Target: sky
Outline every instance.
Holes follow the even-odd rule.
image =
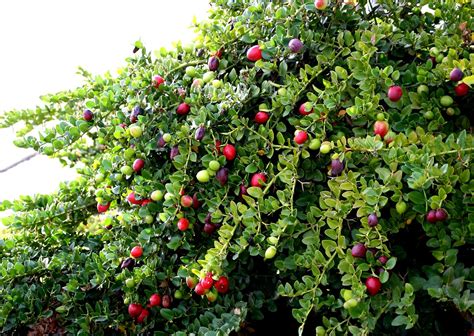
[[[76,74],[78,65],[95,74],[102,74],[109,70],[113,74],[125,63],[124,59],[132,54],[134,42],[140,39],[148,50],[154,50],[162,47],[171,48],[173,42],[180,40],[184,42],[192,41],[194,34],[191,25],[194,16],[200,21],[206,18],[209,5],[207,0],[137,0],[133,1],[117,0],[83,0],[79,1],[49,0],[16,0],[0,2],[0,114],[10,109],[33,108],[40,103],[39,96],[48,93],[75,88],[81,84],[81,78]],[[60,181],[75,179],[75,170],[61,167],[60,163],[46,157],[38,156],[4,173],[0,173],[0,200],[13,199],[23,194],[50,193],[57,189]],[[0,170],[28,155],[31,151],[16,148],[12,143],[15,135],[14,129],[0,129]]]

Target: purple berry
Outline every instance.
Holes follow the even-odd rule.
[[[388,257],[383,255],[379,257],[378,260],[382,265],[385,265],[387,263],[388,259]]]
[[[219,65],[219,59],[215,56],[213,56],[209,58],[208,63],[208,67],[210,71],[216,71],[218,69]]]
[[[331,176],[335,177],[340,175],[344,169],[344,163],[342,162],[338,159],[335,159],[331,161]]]
[[[223,187],[227,182],[228,178],[228,174],[229,170],[228,168],[221,168],[216,174],[216,178]]]
[[[462,71],[458,68],[455,68],[451,71],[450,76],[450,80],[453,81],[457,82],[461,80],[462,79],[464,75]]]
[[[160,148],[164,147],[166,144],[166,143],[162,136],[161,135],[157,142],[157,146]]]
[[[173,160],[178,154],[179,156],[179,150],[178,146],[175,146],[171,149],[170,154],[170,159]]]
[[[360,243],[356,243],[358,244],[354,245],[351,251],[352,256],[355,257],[360,258],[364,258],[367,251],[367,249],[364,244]]]
[[[375,213],[368,215],[368,225],[371,227],[373,227],[377,225],[378,223],[378,218],[376,214]]]
[[[211,235],[216,229],[216,225],[211,223],[206,223],[203,228],[203,230],[206,234]]]
[[[288,46],[291,51],[291,52],[296,53],[300,52],[304,45],[303,44],[299,39],[296,38],[291,40],[290,41],[288,45]]]
[[[83,112],[83,116],[84,120],[89,121],[91,121],[93,118],[93,114],[91,110],[87,109]]]
[[[204,126],[200,126],[196,131],[195,134],[195,138],[197,141],[201,141],[205,135],[206,129]]]
[[[441,208],[439,209],[437,209],[435,215],[437,221],[445,221],[447,219],[448,215],[448,214],[445,209]]]

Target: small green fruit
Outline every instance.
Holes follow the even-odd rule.
[[[343,305],[345,309],[350,309],[356,307],[358,305],[358,301],[355,299],[352,298],[350,299],[343,304],[345,305]]]
[[[277,92],[279,94],[277,95],[285,96],[287,93],[287,89],[285,88],[279,88]]]
[[[146,215],[144,219],[145,223],[149,224],[153,223],[154,219],[154,217],[150,215]]]
[[[124,166],[120,168],[121,173],[125,175],[132,175],[134,171],[132,167],[128,166]]]
[[[310,148],[308,149],[315,150],[319,149],[321,145],[321,141],[318,139],[314,139],[312,140],[311,140],[308,147]]]
[[[126,287],[131,288],[135,287],[135,282],[133,278],[128,278],[128,280],[127,278],[125,282],[126,286]]]
[[[152,192],[151,196],[150,196],[153,201],[161,201],[163,198],[163,192],[160,190],[156,190]]]
[[[427,94],[429,93],[429,89],[427,85],[421,84],[423,85],[419,85],[417,89],[417,93],[420,95]]]
[[[352,299],[353,295],[352,291],[347,289],[343,289],[342,291],[342,295],[345,301],[347,301],[351,299]]]
[[[206,72],[203,76],[203,81],[206,83],[208,83],[212,81],[215,77],[215,72]]]
[[[141,127],[137,125],[134,125],[129,128],[129,131],[132,136],[132,137],[137,138],[143,135],[143,131]]]
[[[431,111],[425,111],[423,115],[425,119],[430,120],[432,120],[434,117],[434,113]]]
[[[407,208],[407,204],[403,201],[399,201],[396,205],[396,209],[397,213],[401,215],[402,214],[406,212]]]
[[[124,156],[126,160],[129,160],[133,158],[135,154],[135,150],[132,148],[127,148],[124,152]]]
[[[167,133],[164,133],[162,137],[165,142],[168,143],[170,142],[172,138],[171,134]]]
[[[269,239],[267,239],[270,244],[275,245],[278,243],[278,238],[273,236],[269,237],[267,238]]]
[[[267,248],[265,252],[265,259],[271,259],[275,257],[277,249],[273,246],[271,246]]]
[[[332,147],[331,143],[327,141],[325,141],[321,144],[320,149],[320,153],[325,154],[329,153],[331,151]]]
[[[196,69],[192,66],[188,66],[185,71],[186,73],[186,75],[191,76],[189,77],[194,78],[196,75]]]
[[[376,117],[377,120],[380,121],[384,121],[385,119],[385,117],[383,113],[378,113]]]
[[[452,116],[456,114],[455,112],[456,112],[454,108],[450,107],[448,109],[447,107],[446,113],[447,115]]]
[[[319,325],[316,329],[316,336],[324,336],[326,335],[326,331],[324,327],[320,326]]]
[[[178,290],[176,290],[174,294],[174,298],[177,299],[181,299],[183,298],[183,294],[182,291]]]
[[[161,214],[160,212],[158,216],[160,221],[165,222],[167,221],[168,217],[166,213],[162,212]]]
[[[164,197],[165,201],[169,200],[175,197],[174,194],[168,192],[166,193],[165,193]]]
[[[446,95],[441,97],[440,102],[442,106],[447,107],[451,106],[454,102],[452,97]]]
[[[218,89],[223,87],[223,82],[220,80],[219,80],[216,79],[212,81],[212,86],[217,89]]]
[[[104,174],[100,173],[98,173],[97,175],[96,173],[95,180],[98,184],[99,183],[103,182],[105,178]]]
[[[218,161],[214,160],[213,160],[209,162],[209,169],[210,169],[214,171],[218,171],[220,168],[220,163]]]
[[[207,170],[200,170],[196,175],[197,180],[202,183],[204,183],[209,182],[210,178],[210,176]]]

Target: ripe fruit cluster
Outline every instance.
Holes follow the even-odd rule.
[[[213,302],[217,300],[219,294],[224,294],[228,292],[229,288],[229,279],[225,276],[221,276],[215,281],[212,273],[207,273],[205,277],[202,278],[198,281],[195,277],[189,276],[186,279],[186,283],[189,289],[193,289],[196,294],[200,296],[206,296],[209,302]]]
[[[426,216],[426,220],[430,223],[443,222],[448,218],[448,214],[446,210],[442,208],[440,208],[438,209],[429,211]]]

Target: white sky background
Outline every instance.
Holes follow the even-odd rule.
[[[117,0],[87,0],[75,1],[53,0],[21,0],[7,1],[0,1],[0,114],[7,110],[25,108],[34,108],[40,101],[38,97],[44,94],[77,87],[81,84],[81,79],[76,73],[77,67],[81,66],[93,74],[102,74],[109,70],[115,75],[116,69],[124,65],[124,59],[132,54],[133,43],[140,38],[149,51],[163,47],[170,48],[175,40],[191,41],[194,35],[190,26],[195,15],[198,20],[206,19],[209,4],[207,0],[137,0],[133,1]],[[47,193],[57,190],[58,182],[74,178],[74,171],[62,167],[57,161],[44,157],[36,157],[4,173],[0,173],[0,201],[15,198],[22,194]],[[30,153],[29,151],[16,148],[11,142],[15,137],[12,129],[0,129],[0,170]]]

